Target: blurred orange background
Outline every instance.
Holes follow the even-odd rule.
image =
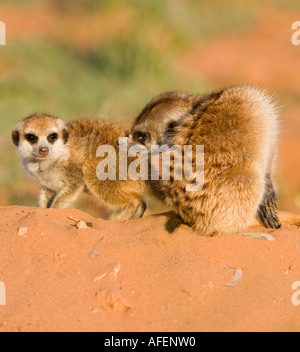
[[[300,1],[277,0],[260,2],[256,0],[249,3],[245,1],[155,0],[150,1],[124,0],[99,1],[91,0],[30,0],[24,3],[14,0],[2,0],[0,6],[0,20],[6,24],[7,45],[0,48],[0,205],[37,205],[38,186],[24,177],[14,146],[10,140],[11,131],[19,120],[37,111],[49,112],[66,120],[82,117],[97,116],[115,121],[128,128],[143,106],[154,96],[165,91],[180,90],[190,93],[204,93],[223,86],[247,82],[267,88],[279,103],[281,119],[281,131],[277,173],[276,178],[279,189],[279,205],[282,210],[300,211],[300,96],[300,46],[292,45],[292,24],[300,19]],[[108,213],[88,197],[83,197],[75,206],[87,211],[96,216],[108,217]]]

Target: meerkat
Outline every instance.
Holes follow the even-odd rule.
[[[169,206],[181,217],[184,222],[202,235],[210,236],[229,233],[238,232],[249,226],[256,214],[265,227],[280,228],[280,223],[277,214],[277,198],[272,179],[276,160],[278,132],[278,115],[276,106],[271,97],[265,91],[258,88],[245,85],[230,87],[205,95],[194,96],[176,92],[172,92],[160,95],[148,103],[132,125],[131,137],[134,142],[142,144],[150,151],[151,146],[167,144],[169,146],[179,145],[183,149],[185,145],[204,146],[204,183],[201,190],[193,192],[186,192],[187,179],[175,180],[172,174],[169,181],[152,181],[153,188],[160,193],[165,202]],[[174,168],[174,160],[170,167],[172,172]],[[196,168],[194,158],[191,165]]]
[[[142,217],[146,208],[144,198],[148,191],[146,183],[142,181],[132,181],[128,179],[124,181],[107,179],[103,181],[99,180],[96,173],[97,166],[103,158],[96,157],[98,147],[102,145],[109,145],[115,148],[117,161],[119,157],[118,139],[125,136],[125,132],[115,124],[98,119],[83,119],[65,124],[61,119],[45,114],[35,114],[21,121],[12,133],[13,142],[17,146],[24,170],[41,187],[39,201],[41,208],[66,208],[78,198],[81,193],[85,191],[90,194],[113,210],[122,209],[118,219],[128,220]]]

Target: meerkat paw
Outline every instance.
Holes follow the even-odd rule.
[[[45,188],[42,188],[40,192],[39,202],[39,206],[44,209],[48,209],[52,207],[51,206],[56,196],[56,192],[50,190]]]
[[[281,227],[281,224],[277,214],[277,208],[278,210],[277,201],[277,196],[272,183],[270,178],[269,178],[266,188],[264,196],[262,202],[259,206],[259,208],[257,212],[257,215],[260,220],[266,228],[273,228],[277,229]]]
[[[144,215],[145,212],[147,207],[145,203],[146,202],[140,201],[137,203],[132,204],[134,205],[128,206],[120,213],[120,215],[116,218],[119,220],[132,220],[140,218]]]
[[[168,216],[168,220],[166,224],[166,230],[170,233],[174,233],[180,226],[185,225],[184,220],[178,215],[173,212],[170,212],[166,214]]]

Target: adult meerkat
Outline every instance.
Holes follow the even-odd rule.
[[[178,145],[183,149],[185,145],[204,145],[204,184],[201,190],[193,192],[186,192],[187,180],[174,180],[174,172],[169,181],[156,181],[152,182],[154,188],[159,191],[166,203],[182,218],[184,222],[203,235],[209,236],[240,231],[248,227],[256,214],[266,227],[275,228],[281,227],[276,213],[277,203],[277,197],[273,186],[272,179],[277,150],[278,122],[276,107],[269,95],[265,91],[249,86],[238,86],[226,88],[208,95],[195,96],[174,92],[164,94],[155,98],[148,104],[137,118],[132,128],[132,136],[134,141],[143,144],[150,151],[151,145],[164,145],[173,146]],[[195,157],[191,162],[195,170]],[[170,170],[174,171],[174,159]]]
[[[118,176],[118,160],[119,156],[118,139],[125,136],[125,132],[115,124],[97,119],[84,119],[70,122],[66,124],[60,119],[45,114],[35,114],[20,122],[12,133],[12,139],[18,150],[24,168],[27,174],[41,186],[39,203],[42,208],[65,208],[75,201],[82,192],[86,191],[108,206],[113,209],[123,209],[118,219],[132,219],[142,217],[146,208],[144,197],[147,193],[147,185],[144,181],[119,180],[113,181],[108,179],[104,181],[99,180],[96,173],[97,166],[104,158],[95,157],[98,147],[102,145],[109,145],[114,147],[116,151],[117,165],[116,173]]]

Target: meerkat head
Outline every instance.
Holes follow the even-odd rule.
[[[174,92],[170,92],[159,96],[150,101],[143,110],[134,123],[132,128],[130,137],[134,143],[139,143],[145,146],[150,152],[151,145],[161,145],[167,143],[174,130],[184,116],[189,113],[193,105],[194,97],[182,93]]]
[[[39,161],[44,160],[57,159],[65,153],[65,145],[67,142],[69,137],[69,133],[63,121],[49,115],[41,114],[35,114],[25,119],[17,125],[16,129],[12,133],[12,138],[14,143],[18,148],[19,153],[22,159],[25,159]]]

